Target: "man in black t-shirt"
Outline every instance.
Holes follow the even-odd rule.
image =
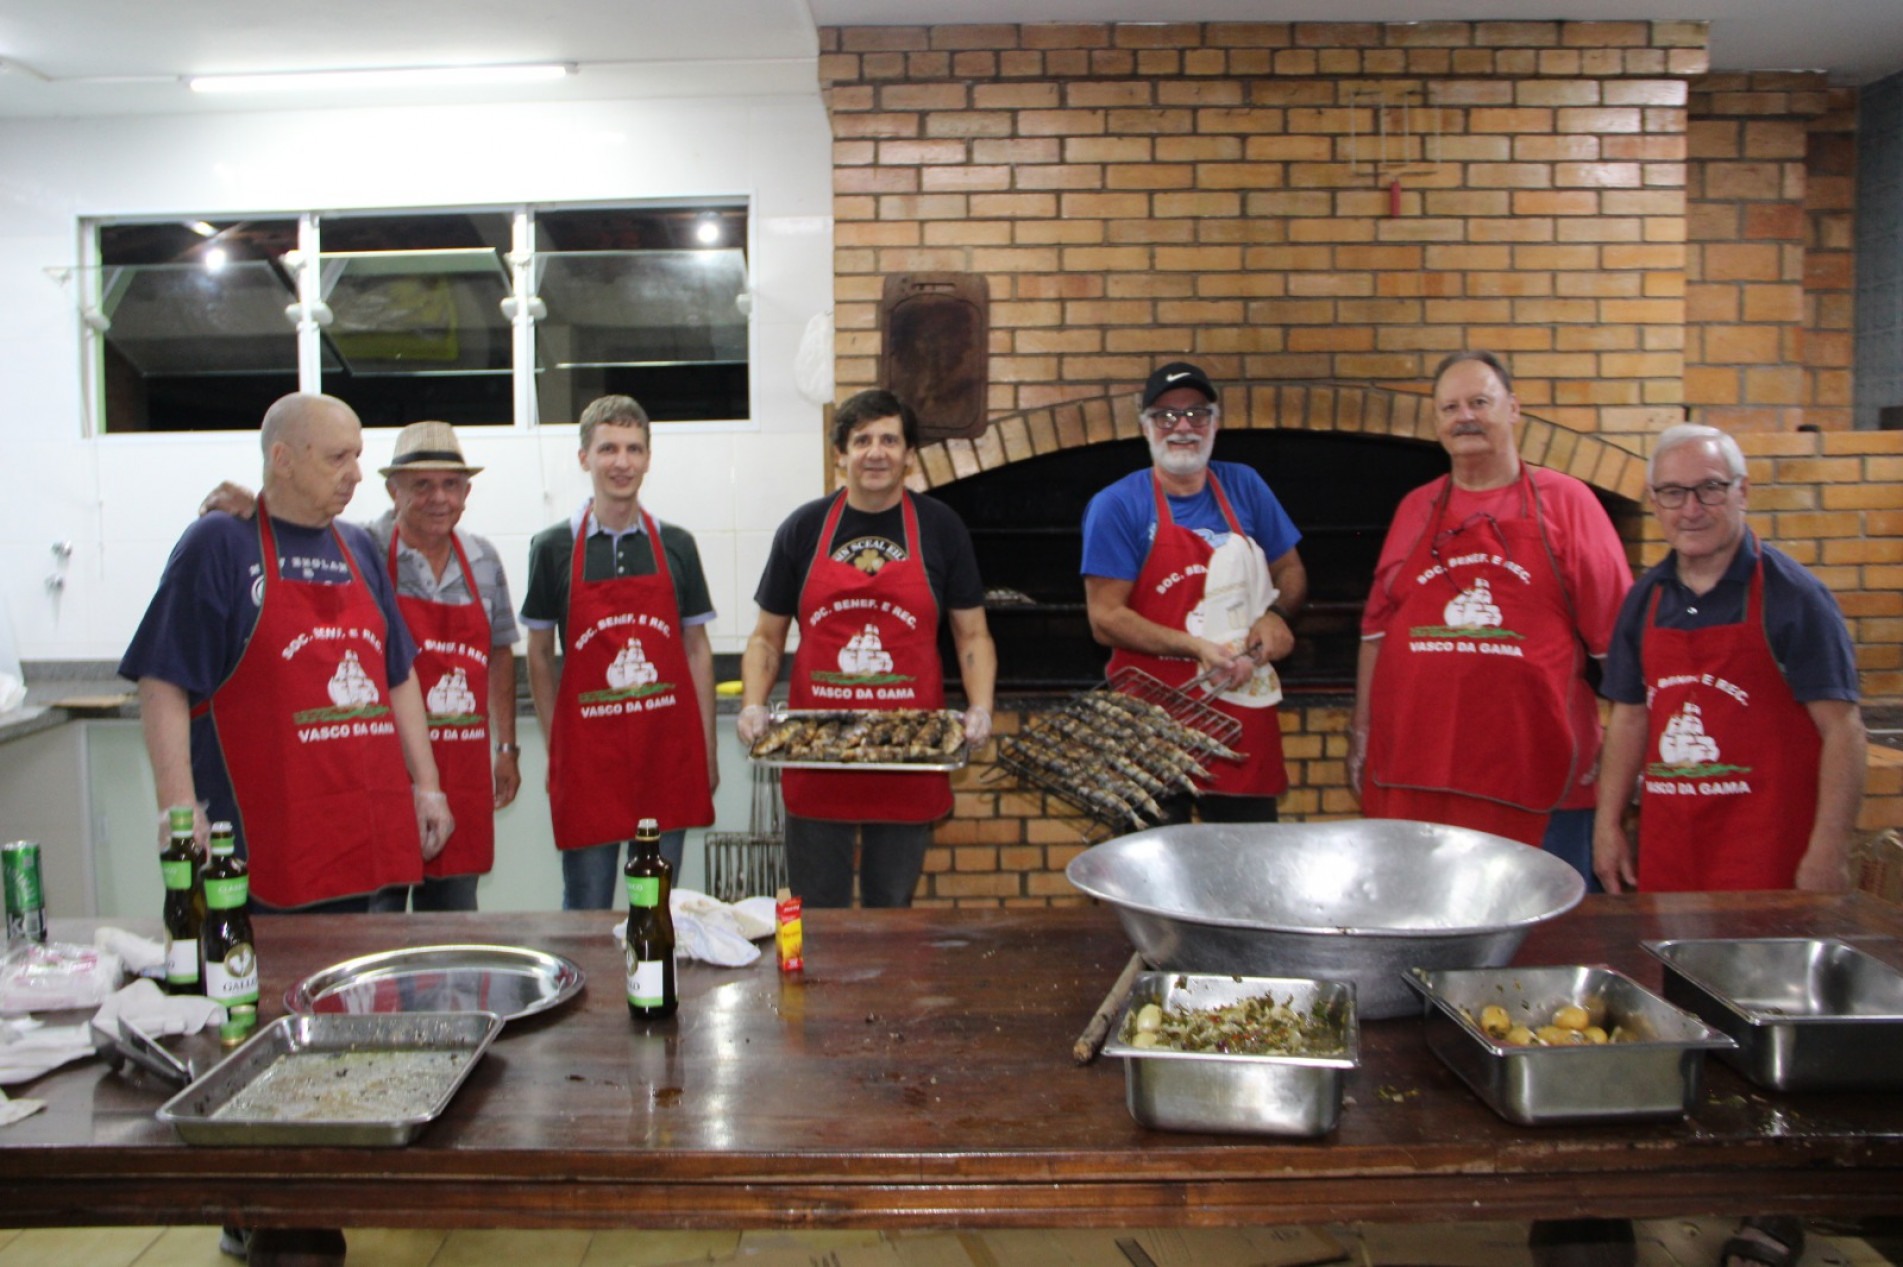
[[[790,704],[795,708],[895,709],[941,707],[944,670],[937,653],[939,625],[948,621],[966,700],[965,735],[974,750],[989,739],[997,654],[985,621],[984,594],[968,532],[956,513],[936,500],[907,494],[903,480],[918,439],[914,414],[887,391],[868,391],[848,400],[835,415],[832,437],[843,490],[800,507],[778,529],[755,598],[761,612],[744,654],[740,738],[751,745],[768,726],[767,698],[779,674],[791,625],[799,620],[802,641],[794,656]],[[812,907],[852,904],[855,841],[861,846],[860,891],[864,906],[909,906],[935,821],[950,810],[949,778],[942,774],[787,770],[783,779],[788,814],[786,841],[790,886]]]

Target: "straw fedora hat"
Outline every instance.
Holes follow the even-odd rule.
[[[472,475],[485,468],[467,464],[453,428],[448,423],[440,421],[421,421],[407,425],[399,432],[391,464],[380,469],[380,474],[386,478],[400,470],[454,471]]]

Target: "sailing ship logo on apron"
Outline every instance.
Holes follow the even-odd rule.
[[[1410,628],[1410,639],[1454,638],[1477,639],[1524,639],[1524,634],[1503,627],[1503,614],[1494,597],[1488,579],[1483,576],[1476,579],[1447,603],[1443,610],[1443,624],[1439,626],[1415,626]]]
[[[468,682],[466,670],[458,665],[445,673],[429,690],[425,701],[429,726],[456,728],[482,724],[484,719],[480,712],[475,695]]]
[[[618,704],[623,701],[646,698],[674,690],[675,682],[661,682],[658,667],[647,658],[642,642],[638,637],[631,637],[604,670],[605,688],[580,693],[579,701],[585,709],[596,706]]]
[[[1648,765],[1646,772],[1646,791],[1650,794],[1707,796],[1749,794],[1749,781],[1724,776],[1749,774],[1752,768],[1723,762],[1717,740],[1704,729],[1702,711],[1696,702],[1687,699],[1678,712],[1672,715],[1663,728],[1657,744],[1659,760]]]
[[[886,650],[878,625],[868,621],[859,632],[852,635],[836,655],[837,671],[816,669],[810,675],[814,682],[843,687],[888,687],[915,682],[915,675],[896,672],[893,655]],[[899,691],[879,691],[876,698],[891,699],[910,696],[908,689]],[[911,614],[887,603],[887,607],[908,625],[916,620]],[[824,608],[815,613],[816,619],[823,618]],[[862,694],[855,698],[870,698]]]
[[[346,648],[335,671],[327,683],[327,692],[332,706],[301,710],[293,714],[293,722],[298,725],[355,721],[383,716],[392,710],[382,703],[377,687],[365,671],[355,651]]]

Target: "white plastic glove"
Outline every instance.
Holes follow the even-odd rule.
[[[771,714],[767,706],[760,704],[751,704],[743,707],[739,713],[736,727],[738,736],[742,742],[750,748],[767,730],[770,722]]]
[[[413,792],[423,860],[427,862],[435,858],[442,852],[454,830],[455,825],[446,794],[441,792],[425,792],[418,789]]]
[[[989,710],[981,706],[972,705],[964,711],[964,735],[969,748],[974,752],[983,747],[992,734],[992,718]]]

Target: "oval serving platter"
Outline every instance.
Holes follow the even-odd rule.
[[[578,965],[564,956],[520,946],[453,944],[399,949],[358,957],[310,974],[285,992],[285,1010],[301,1015],[433,1012],[493,1012],[508,1022],[546,1011],[567,1001],[582,989],[586,977]]]

